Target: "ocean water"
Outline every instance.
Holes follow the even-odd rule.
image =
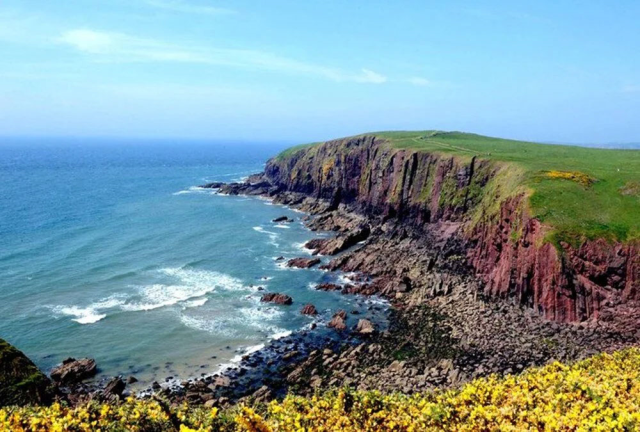
[[[181,379],[215,371],[240,355],[310,325],[315,319],[321,326],[337,308],[360,309],[365,317],[370,313],[366,299],[313,290],[316,284],[342,277],[316,269],[286,269],[274,259],[309,255],[301,244],[312,238],[329,234],[309,232],[300,221],[302,214],[259,198],[221,196],[195,186],[210,181],[236,181],[263,168],[265,161],[286,146],[269,144],[158,141],[6,140],[0,142],[0,335],[21,349],[46,371],[66,357],[94,357],[98,362],[101,377],[133,374],[145,385],[170,375]],[[260,303],[260,288],[292,295],[295,305],[288,307]],[[309,301],[321,312],[316,319],[301,315],[298,310]],[[274,224],[270,220],[284,214],[296,220],[290,224]]]

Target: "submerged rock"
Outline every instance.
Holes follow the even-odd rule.
[[[0,338],[0,406],[11,405],[18,405],[41,404],[50,402],[54,393],[51,381],[37,368],[33,362],[20,351],[5,341]]]
[[[283,222],[290,223],[294,221],[294,220],[289,218],[286,216],[281,216],[272,220],[272,222],[277,223]]]
[[[291,297],[287,295],[279,293],[266,293],[261,298],[261,302],[269,302],[277,304],[288,305],[292,305],[293,301]]]
[[[97,366],[94,359],[86,358],[78,360],[72,358],[68,358],[61,362],[63,363],[52,370],[50,375],[53,380],[63,384],[70,384],[77,383],[87,378],[94,376],[97,372]]]

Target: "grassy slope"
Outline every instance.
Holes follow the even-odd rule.
[[[489,159],[505,166],[501,196],[523,191],[529,194],[529,204],[532,215],[553,228],[549,240],[564,240],[576,243],[585,238],[603,238],[625,242],[640,239],[640,150],[607,150],[573,146],[551,145],[494,138],[459,132],[420,131],[416,132],[380,132],[369,134],[387,139],[393,147],[422,150],[444,154],[452,154],[466,159],[475,156],[482,159]],[[549,176],[550,171],[569,172],[583,174],[596,180],[593,184],[586,186],[578,181]],[[284,152],[279,157],[290,155],[306,146],[298,146]],[[489,193],[497,193],[494,189]]]

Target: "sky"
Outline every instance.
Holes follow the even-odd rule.
[[[0,0],[0,136],[191,138],[307,142],[381,130],[455,130],[533,141],[579,143],[640,142],[640,0],[435,1],[341,0],[271,0],[267,1],[177,0]]]

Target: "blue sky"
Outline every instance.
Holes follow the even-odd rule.
[[[636,0],[598,1],[459,1],[303,0],[292,1],[143,0],[0,0],[0,135],[65,136],[179,137],[225,139],[311,141],[377,130],[414,129],[458,130],[522,139],[579,143],[640,141],[640,2]]]

